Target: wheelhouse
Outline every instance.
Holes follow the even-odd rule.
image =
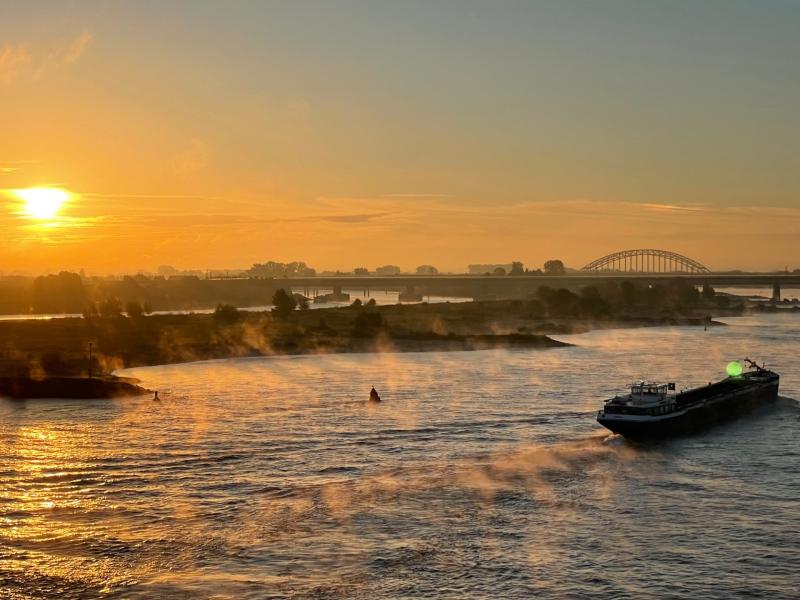
[[[669,387],[671,387],[667,384],[660,384],[644,382],[631,384],[630,400],[633,405],[640,406],[647,406],[655,404],[659,404],[666,400]]]

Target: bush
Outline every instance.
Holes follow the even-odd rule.
[[[272,301],[273,307],[272,312],[281,317],[288,317],[296,306],[296,301],[293,295],[289,293],[287,293],[285,289],[281,288],[274,293]]]
[[[134,301],[127,302],[125,307],[125,311],[128,317],[133,318],[141,318],[144,314],[144,309],[140,302]]]
[[[216,322],[224,324],[233,324],[239,321],[241,317],[240,311],[235,307],[229,304],[219,304],[216,308],[213,314],[213,318]]]
[[[119,299],[115,297],[109,297],[99,303],[98,307],[98,311],[101,317],[108,318],[112,318],[121,316],[122,310],[122,305]]]
[[[374,337],[384,325],[384,321],[382,316],[379,312],[373,311],[362,311],[357,316],[354,323],[354,335],[357,337]]]

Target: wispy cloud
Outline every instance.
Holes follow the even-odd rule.
[[[72,64],[78,61],[83,55],[94,38],[88,31],[84,31],[70,42],[62,51],[56,53],[53,60],[66,64]]]
[[[30,79],[35,80],[42,79],[51,71],[60,67],[76,63],[85,54],[93,39],[92,33],[85,31],[61,44],[48,47],[39,46],[28,43],[14,43],[6,41],[0,48],[0,83],[8,84],[21,79]]]
[[[7,83],[15,79],[22,70],[26,68],[32,63],[33,59],[30,53],[24,45],[16,45],[6,42],[0,48],[0,82]]]

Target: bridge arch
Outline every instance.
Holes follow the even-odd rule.
[[[655,273],[709,273],[709,269],[695,260],[674,252],[656,249],[633,249],[612,253],[592,261],[583,267],[582,271],[607,272],[632,272]]]

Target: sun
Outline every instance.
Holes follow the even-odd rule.
[[[23,209],[23,214],[36,219],[44,220],[53,219],[63,205],[71,196],[69,192],[63,189],[47,187],[35,187],[33,188],[17,189],[13,191],[14,196],[25,203]]]

